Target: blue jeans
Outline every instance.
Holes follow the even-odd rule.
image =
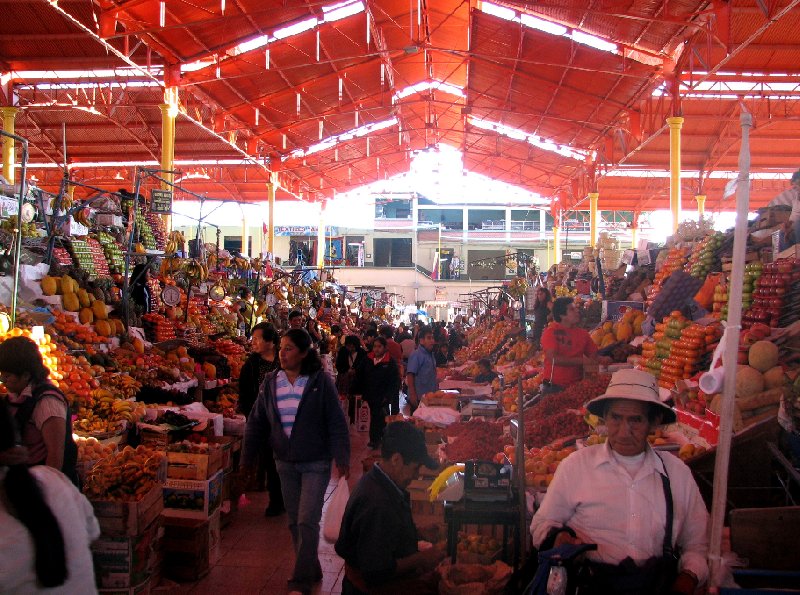
[[[276,460],[277,471],[280,477],[284,503],[287,511],[290,529],[296,556],[296,560],[293,573],[289,583],[290,590],[296,590],[306,593],[310,591],[314,583],[322,579],[322,571],[318,556],[318,549],[321,517],[325,493],[331,477],[331,461],[320,461],[293,463]]]

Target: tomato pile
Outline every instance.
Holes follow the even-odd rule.
[[[541,400],[525,412],[525,444],[529,447],[542,447],[556,439],[570,437],[587,433],[587,429],[581,410],[586,402],[604,393],[607,388],[611,378],[611,374],[601,374],[594,377],[588,378],[567,387],[564,391],[543,396]]]
[[[498,451],[502,449],[504,445],[502,424],[498,423],[474,419],[462,424],[452,424],[445,430],[445,434],[452,440],[445,448],[448,461],[457,462],[473,459],[485,460],[490,461]]]

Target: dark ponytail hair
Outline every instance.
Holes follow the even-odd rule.
[[[317,352],[314,348],[313,340],[308,332],[302,328],[297,328],[293,329],[288,329],[282,336],[287,338],[301,351],[307,352],[301,364],[300,375],[310,375],[322,369],[322,362]]]
[[[64,540],[59,524],[46,502],[41,487],[26,465],[9,466],[3,485],[7,499],[11,506],[10,513],[22,523],[31,535],[35,550],[35,568],[38,581],[43,588],[51,588],[63,585],[68,576]],[[0,399],[0,452],[13,448],[15,444],[16,429],[5,399]]]

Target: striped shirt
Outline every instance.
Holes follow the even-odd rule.
[[[303,392],[308,381],[309,377],[301,375],[297,377],[294,384],[290,383],[284,371],[282,370],[278,372],[276,379],[276,401],[282,428],[287,436],[291,436],[292,429]]]

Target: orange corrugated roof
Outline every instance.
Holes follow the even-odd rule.
[[[367,0],[364,11],[238,55],[231,52],[238,44],[323,14],[321,3],[242,0],[221,1],[167,2],[162,27],[159,0],[60,0],[57,6],[31,0],[0,0],[5,17],[0,25],[0,72],[48,69],[142,67],[138,81],[163,81],[162,64],[174,72],[183,64],[208,59],[208,67],[181,75],[178,82],[183,113],[177,123],[176,160],[206,159],[210,180],[191,180],[197,192],[243,200],[263,200],[270,170],[278,171],[285,196],[322,199],[408,170],[412,152],[445,142],[463,151],[465,168],[551,197],[564,196],[567,205],[583,205],[588,191],[599,190],[602,210],[667,208],[670,182],[666,177],[617,177],[614,168],[663,171],[669,166],[669,133],[664,118],[682,114],[682,170],[701,173],[682,179],[683,207],[691,209],[696,194],[708,194],[707,209],[732,210],[733,200],[721,198],[727,180],[714,175],[737,170],[741,110],[754,114],[751,147],[753,174],[789,173],[800,166],[795,148],[800,145],[800,89],[797,84],[800,59],[800,0],[743,0],[715,5],[702,0],[634,0],[623,7],[566,0],[495,2],[522,15],[535,16],[620,44],[624,55],[614,55],[485,13],[476,1]],[[62,123],[66,123],[68,154],[73,162],[134,162],[159,158],[161,87],[40,88],[29,78],[17,81],[14,92],[22,109],[16,130],[31,139],[34,163],[61,163]],[[473,118],[495,122],[594,155],[597,159],[571,159],[475,125]],[[770,83],[785,73],[784,99],[757,87],[708,99],[710,83],[729,84],[755,71]],[[395,117],[397,124],[304,156],[291,156],[327,138]],[[756,180],[752,183],[751,204],[759,207],[786,185],[781,180]],[[93,179],[119,187],[119,166],[92,169]],[[396,100],[398,91],[419,83],[434,83],[424,90]],[[38,178],[57,181],[57,172],[41,170]],[[435,87],[450,84],[460,95]]]

